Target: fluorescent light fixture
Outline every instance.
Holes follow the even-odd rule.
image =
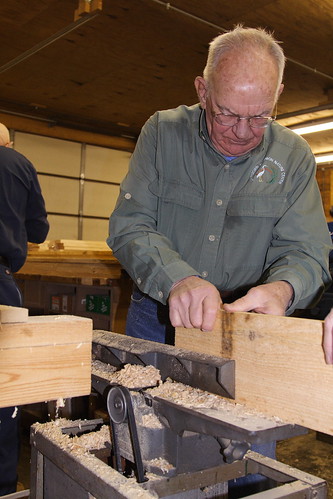
[[[324,154],[319,156],[315,156],[316,163],[318,164],[322,163],[326,163],[333,162],[333,153],[327,153],[329,154]]]
[[[333,129],[333,121],[328,122],[315,124],[303,126],[304,127],[291,128],[294,132],[300,135],[322,131]]]

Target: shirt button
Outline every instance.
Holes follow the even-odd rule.
[[[227,164],[223,167],[227,170],[231,167],[229,166],[231,165]]]
[[[163,293],[164,292],[160,291],[158,293],[159,298],[163,298]]]
[[[212,242],[216,240],[214,239],[216,239],[214,235],[209,235],[209,239],[208,237],[209,241],[211,241]]]
[[[132,197],[130,193],[126,193],[124,197],[126,198],[124,199],[131,199],[131,197]]]
[[[206,271],[204,271],[201,273],[202,277],[206,278],[208,276],[208,272]]]
[[[140,277],[137,278],[137,283],[140,284],[141,284],[142,281]]]
[[[219,206],[220,206],[224,203],[223,202],[221,199],[217,199],[216,201],[216,205]]]

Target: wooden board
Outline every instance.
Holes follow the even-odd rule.
[[[317,320],[249,313],[228,313],[220,310],[213,332],[206,332],[196,329],[176,328],[176,347],[236,360],[235,369],[236,402],[243,404],[269,416],[276,416],[287,422],[301,425],[333,436],[333,366],[325,364],[322,346],[323,321]]]
[[[114,256],[111,250],[104,241],[62,240],[50,240],[40,244],[33,244],[29,243],[26,262],[16,275],[21,276],[33,275],[53,277],[89,279],[120,279],[121,275],[121,265]]]
[[[92,319],[63,315],[29,317],[26,323],[1,324],[0,338],[0,407],[14,406],[78,396],[89,395],[91,388],[91,363]]]
[[[21,322],[19,323],[27,322],[28,318],[28,309],[26,308],[20,307],[16,307],[4,305],[0,305],[0,325],[6,323],[14,323]]]

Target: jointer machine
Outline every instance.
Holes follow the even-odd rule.
[[[274,498],[290,497],[327,498],[327,486],[324,480],[249,450],[251,445],[280,440],[307,433],[307,429],[256,413],[232,402],[235,391],[235,366],[233,360],[195,353],[174,347],[104,331],[93,331],[93,361],[92,382],[93,394],[104,403],[108,419],[98,419],[70,421],[63,419],[50,423],[33,425],[31,432],[32,463],[30,498],[35,499],[83,499],[136,498],[194,499],[227,498],[229,481],[250,474],[259,474],[271,481],[271,489],[255,494],[255,497]],[[142,367],[153,366],[160,375],[160,383],[145,382],[149,385],[144,387],[138,377],[130,384],[112,380],[112,376],[119,373],[128,365]],[[109,436],[99,448],[94,444],[84,451],[78,443],[81,438],[99,434],[106,424]]]

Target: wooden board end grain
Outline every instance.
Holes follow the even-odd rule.
[[[10,306],[4,305],[0,305],[0,324],[9,323],[14,323],[18,322],[20,323],[27,322],[28,318],[28,308]]]
[[[323,321],[291,317],[285,317],[251,313],[228,313],[220,310],[213,332],[203,332],[197,329],[176,328],[176,339],[175,343],[177,347],[235,360],[235,371],[236,401],[269,416],[279,417],[286,422],[296,424],[333,436],[333,366],[326,364],[322,347]]]
[[[1,324],[0,335],[0,407],[15,406],[65,398],[87,395],[91,392],[91,355],[92,333],[92,320],[88,318],[62,315],[40,316],[29,317],[26,323],[15,323]]]

